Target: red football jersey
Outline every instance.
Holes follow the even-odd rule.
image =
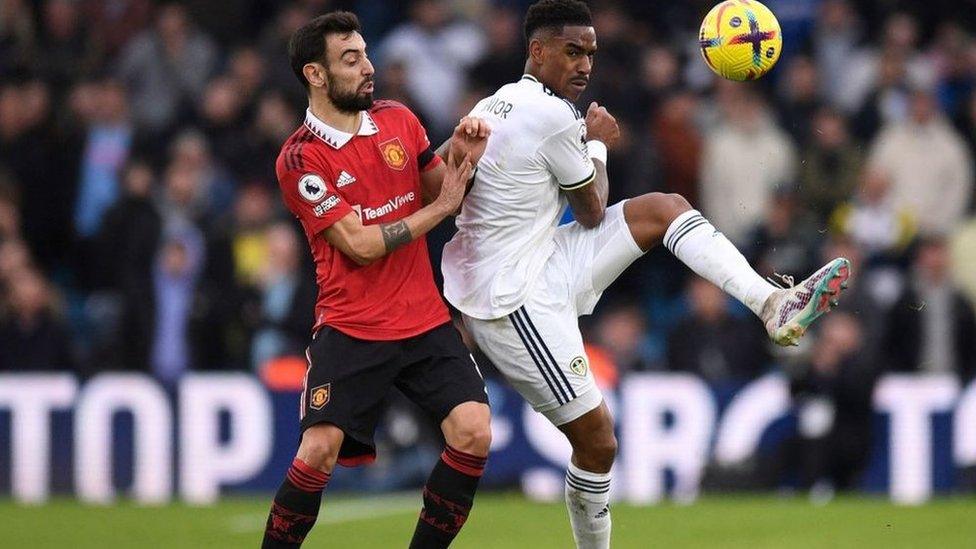
[[[369,111],[362,114],[359,131],[354,135],[332,128],[307,111],[304,123],[284,144],[276,162],[276,171],[285,204],[300,221],[305,231],[315,263],[319,290],[313,332],[325,324],[356,338],[371,340],[394,340],[416,336],[450,320],[448,311],[435,285],[425,237],[414,240],[369,265],[361,266],[330,244],[320,233],[351,212],[357,212],[364,225],[392,223],[422,208],[420,174],[442,162],[432,149],[423,127],[413,113],[403,105],[390,101],[377,101]]]

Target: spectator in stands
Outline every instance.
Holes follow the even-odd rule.
[[[109,2],[82,2],[83,13],[89,29],[96,29],[95,33],[90,30],[89,38],[100,55],[112,58],[135,36],[149,23],[152,15],[153,2],[149,0],[113,0]]]
[[[197,362],[209,368],[244,368],[250,348],[247,342],[260,322],[261,304],[259,282],[269,260],[269,228],[275,212],[275,202],[266,186],[252,185],[240,189],[230,214],[219,218],[208,231],[205,269],[198,292],[193,322],[193,337],[198,358]]]
[[[866,169],[862,172],[860,185],[854,198],[850,201],[839,206],[834,212],[831,218],[831,227],[836,233],[848,236],[864,251],[866,258],[872,262],[895,259],[904,252],[915,236],[916,224],[914,215],[904,206],[900,207],[895,203],[891,193],[891,180],[887,172],[876,169]]]
[[[406,68],[409,89],[425,119],[430,123],[429,129],[431,141],[438,143],[448,137],[455,123],[455,107],[462,96],[465,75],[468,69],[481,58],[485,50],[485,41],[480,28],[463,21],[452,18],[450,5],[444,0],[413,0],[410,10],[411,20],[395,28],[380,44],[379,49],[383,65],[401,61]],[[520,75],[512,75],[512,81]]]
[[[812,60],[805,56],[797,56],[790,60],[780,87],[780,99],[777,104],[780,123],[785,131],[792,137],[795,144],[801,147],[806,146],[815,135],[812,131],[814,116],[820,106],[817,69]]]
[[[35,28],[35,18],[29,0],[9,0],[0,4],[0,74],[12,74],[16,69],[27,65],[37,39]]]
[[[260,183],[273,190],[277,190],[277,186],[274,165],[264,160],[268,158],[274,158],[280,149],[280,145],[294,130],[295,120],[298,119],[297,109],[292,108],[286,101],[284,94],[273,91],[262,95],[257,103],[255,116],[252,124],[246,133],[247,156],[227,165],[236,170],[242,183]]]
[[[776,187],[763,220],[752,232],[747,240],[749,247],[745,250],[751,264],[756,268],[757,272],[770,274],[777,273],[783,274],[808,272],[819,266],[816,249],[820,234],[817,226],[803,208],[803,204],[798,201],[796,191],[788,185]]]
[[[871,85],[869,70],[871,59],[869,51],[863,48],[863,42],[865,26],[849,0],[826,0],[822,3],[812,42],[818,73],[821,92],[829,104],[847,113],[856,112]]]
[[[490,8],[485,18],[486,50],[479,61],[470,67],[467,74],[468,83],[474,94],[481,98],[492,94],[503,85],[513,81],[521,76],[525,63],[525,49],[521,26],[521,16],[508,6],[500,5]]]
[[[123,195],[106,213],[97,240],[96,256],[99,269],[98,283],[101,288],[99,296],[103,302],[114,302],[113,318],[101,319],[113,325],[100,331],[111,338],[103,351],[123,369],[148,371],[150,347],[152,341],[155,307],[152,280],[153,265],[160,245],[162,222],[152,198],[155,175],[150,166],[136,159],[128,164],[122,173]]]
[[[774,186],[785,181],[792,181],[795,170],[795,152],[790,140],[773,122],[762,100],[755,90],[729,81],[719,81],[718,98],[723,116],[718,126],[707,135],[703,152],[699,193],[703,213],[711,219],[716,228],[738,245],[744,244],[748,231],[758,223],[769,206]]]
[[[851,58],[848,67],[840,72],[844,77],[845,98],[841,106],[846,112],[857,113],[856,135],[863,140],[870,138],[878,128],[884,125],[903,121],[909,115],[910,87],[931,86],[935,80],[935,73],[930,62],[918,50],[918,23],[913,17],[905,13],[892,13],[885,21],[880,43],[877,47],[860,47]]]
[[[170,169],[187,172],[196,182],[195,206],[199,209],[199,214],[205,218],[219,217],[233,205],[236,181],[228,170],[214,158],[210,149],[210,144],[201,132],[194,130],[188,130],[179,134],[172,143],[170,161]]]
[[[910,278],[901,297],[888,314],[887,327],[883,348],[886,352],[885,364],[894,371],[929,373],[951,373],[962,379],[970,379],[976,370],[976,315],[970,302],[959,290],[950,278],[950,258],[946,238],[939,236],[928,236],[918,243]]]
[[[75,369],[68,329],[59,315],[53,290],[39,272],[29,267],[23,267],[11,273],[5,273],[5,309],[0,320],[0,371],[28,372],[49,370],[60,371],[71,371]]]
[[[935,92],[941,108],[950,118],[957,119],[967,108],[966,103],[976,84],[976,66],[969,57],[969,50],[972,46],[972,39],[958,20],[947,20],[940,23],[928,54],[929,62],[937,67],[938,77]]]
[[[199,228],[204,226],[206,221],[206,197],[202,195],[200,182],[198,174],[188,168],[171,164],[166,169],[163,176],[163,188],[156,198],[156,207],[162,217],[164,229],[171,226],[193,225]]]
[[[590,82],[584,97],[580,99],[580,106],[589,105],[589,98],[594,99],[614,113],[621,130],[621,139],[615,144],[617,148],[627,150],[635,126],[647,118],[646,106],[641,105],[641,85],[634,79],[643,76],[634,72],[646,70],[646,64],[642,67],[642,50],[640,41],[636,37],[631,20],[621,5],[615,2],[603,2],[594,4],[593,23],[599,42],[600,56],[590,77]],[[660,59],[661,72],[668,72],[667,59]]]
[[[872,144],[869,163],[874,168],[888,172],[892,181],[891,194],[896,208],[906,208],[914,215],[921,233],[946,234],[959,225],[966,211],[972,193],[973,179],[972,158],[961,137],[938,110],[933,94],[925,89],[916,89],[911,98],[910,117],[907,121],[887,125]]]
[[[83,239],[92,238],[99,230],[103,214],[117,199],[119,192],[118,176],[128,157],[133,138],[133,128],[130,122],[125,90],[119,82],[110,79],[99,82],[94,90],[92,117],[87,126],[85,147],[81,158],[79,186],[74,218],[76,235]]]
[[[699,204],[698,183],[703,141],[695,116],[700,101],[691,92],[677,91],[671,95],[661,98],[661,104],[651,122],[652,141],[649,145],[649,154],[639,156],[653,156],[653,151],[657,151],[658,163],[651,171],[656,171],[659,178],[662,191],[681,194],[693,205]],[[625,196],[637,196],[649,189],[626,191]],[[642,176],[633,178],[645,180],[653,178],[655,174],[648,173]]]
[[[885,125],[904,121],[908,115],[909,95],[910,87],[905,59],[901,54],[893,52],[882,52],[877,61],[877,83],[867,91],[867,95],[852,117],[852,130],[857,139],[866,142],[875,137],[878,131]]]
[[[640,78],[638,82],[640,95],[638,104],[635,111],[635,124],[640,120],[646,119],[654,115],[653,109],[655,109],[668,98],[681,91],[680,71],[681,63],[674,51],[667,47],[656,45],[644,49],[639,60]]]
[[[227,76],[233,81],[242,102],[250,110],[256,102],[266,81],[266,63],[260,52],[254,47],[246,46],[239,48],[232,52],[228,60],[228,69]]]
[[[316,14],[311,13],[310,7],[302,3],[289,3],[280,9],[271,25],[265,27],[258,42],[262,57],[267,60],[284,58],[290,36]],[[307,105],[307,98],[304,88],[297,82],[289,64],[282,62],[272,62],[267,64],[267,71],[266,78],[268,83],[284,94],[290,104],[298,107]]]
[[[91,37],[83,22],[80,3],[72,0],[45,0],[42,4],[42,24],[38,48],[33,57],[32,69],[36,70],[54,89],[59,91],[65,89],[68,84],[91,70],[95,63]]]
[[[138,125],[156,131],[169,129],[202,92],[217,63],[218,50],[209,37],[196,30],[189,19],[185,8],[178,3],[169,3],[160,8],[153,28],[144,32],[128,43],[121,55],[118,74],[129,90],[132,103],[133,118]]]
[[[722,291],[710,283],[698,277],[694,277],[688,282],[687,295],[691,310],[688,315],[673,326],[668,337],[667,346],[668,368],[673,371],[689,372],[699,375],[708,383],[719,385],[740,384],[761,375],[769,365],[770,358],[766,336],[762,329],[748,319],[732,316],[729,312],[728,298]]]
[[[249,127],[244,119],[245,97],[240,92],[236,81],[228,76],[221,76],[210,81],[198,107],[201,121],[201,130],[210,146],[216,161],[226,166],[238,166],[249,162],[246,140]]]
[[[621,303],[605,309],[600,315],[594,330],[594,341],[604,351],[609,354],[609,361],[616,366],[616,371],[621,376],[634,372],[652,370],[653,366],[645,356],[645,341],[647,326],[644,316],[638,307],[632,303]]]
[[[792,459],[797,466],[801,488],[814,489],[813,497],[831,496],[835,489],[844,490],[855,488],[867,462],[872,443],[872,395],[877,373],[862,355],[862,329],[857,317],[838,311],[826,318],[821,326],[808,358],[792,373],[790,385],[798,421],[797,438],[793,443]]]
[[[301,253],[298,236],[290,223],[279,222],[269,227],[266,232],[266,257],[258,276],[257,286],[259,291],[260,305],[256,332],[252,338],[251,361],[252,368],[257,371],[270,359],[285,355],[302,355],[308,338],[308,331],[313,322],[312,313],[317,295],[317,287],[301,268]]]
[[[850,136],[845,118],[838,112],[829,108],[820,108],[812,117],[812,131],[809,141],[800,153],[801,163],[799,174],[799,199],[814,216],[821,227],[826,226],[831,214],[840,204],[849,200],[853,194],[858,182],[864,160],[861,148]]]
[[[36,79],[19,80],[13,77],[8,85],[0,85],[0,164],[6,167],[15,183],[23,226],[23,235],[39,265],[43,268],[64,267],[67,262],[70,241],[73,198],[76,192],[79,143],[67,136],[60,134],[54,123],[54,100],[49,87],[44,81]]]
[[[863,251],[854,240],[847,236],[833,233],[824,243],[820,252],[820,258],[844,257],[849,259],[856,272],[856,277],[844,294],[844,298],[835,310],[848,314],[856,318],[861,326],[862,339],[861,352],[865,361],[870,364],[878,364],[885,327],[885,309],[883,305],[890,305],[891,298],[883,295],[879,298],[878,291],[884,292],[886,270],[877,268],[865,259]],[[890,302],[883,302],[886,297]]]
[[[189,336],[189,323],[196,286],[203,259],[204,243],[199,231],[190,225],[168,229],[154,268],[153,276],[155,309],[154,333],[150,360],[153,374],[166,385],[173,386],[192,365],[192,352]]]

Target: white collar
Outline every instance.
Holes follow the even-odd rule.
[[[313,133],[329,145],[338,150],[353,138],[354,134],[344,132],[328,125],[313,114],[310,108],[307,108],[304,125]],[[378,128],[366,110],[361,111],[361,123],[358,132],[354,135],[367,136],[378,133]]]

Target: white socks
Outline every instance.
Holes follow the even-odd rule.
[[[767,298],[777,289],[755,272],[744,257],[730,241],[696,210],[690,210],[679,215],[668,228],[664,236],[663,243],[672,253],[699,275],[711,282],[744,304],[758,316]]]
[[[610,547],[611,520],[609,506],[609,494],[611,479],[611,473],[596,473],[585,471],[570,463],[567,468],[565,496],[577,549],[606,549]]]

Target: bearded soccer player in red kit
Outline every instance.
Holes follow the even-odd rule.
[[[458,209],[475,164],[485,149],[489,129],[479,118],[465,118],[455,130],[446,164],[435,154],[418,119],[403,105],[390,101],[373,101],[373,71],[355,14],[337,11],[316,18],[295,32],[288,45],[292,68],[308,91],[309,105],[303,124],[284,145],[275,165],[284,202],[304,227],[313,255],[319,289],[312,340],[307,352],[309,365],[301,398],[302,442],[273,503],[264,535],[263,548],[299,547],[316,520],[323,491],[337,463],[348,466],[368,463],[376,457],[372,436],[387,395],[394,386],[419,405],[440,425],[447,443],[424,488],[422,508],[410,548],[447,547],[465,522],[483,469],[490,444],[489,411],[483,378],[462,341],[435,286],[424,235]]]

